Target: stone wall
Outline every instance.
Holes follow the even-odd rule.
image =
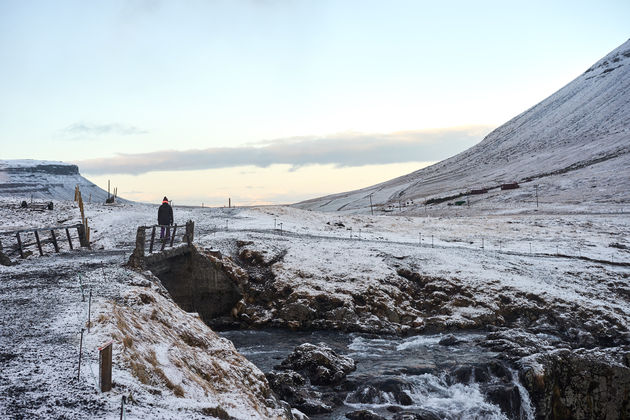
[[[182,246],[144,257],[144,267],[157,276],[174,300],[186,311],[199,313],[202,319],[207,322],[217,317],[230,315],[233,307],[242,297],[239,285],[239,273],[229,264],[221,258],[199,250],[194,246]]]

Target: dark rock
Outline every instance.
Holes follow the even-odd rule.
[[[386,410],[392,413],[398,413],[404,410],[403,409],[403,408],[399,406],[389,406],[385,408],[387,409]]]
[[[334,397],[326,396],[321,393],[308,389],[304,386],[306,382],[304,377],[298,373],[293,371],[286,371],[282,372],[268,372],[266,376],[272,390],[283,400],[306,414],[322,414],[331,412],[335,404]]]
[[[356,410],[358,411],[351,412],[346,414],[345,417],[352,420],[386,420],[385,418],[377,414],[370,410]]]
[[[346,399],[348,403],[375,404],[380,404],[385,402],[381,392],[373,386],[369,385],[365,385],[355,391],[351,392]]]
[[[484,387],[484,392],[488,400],[494,404],[499,406],[503,412],[507,415],[508,418],[518,418],[521,410],[521,398],[520,393],[516,385],[512,384],[495,384]]]
[[[0,253],[0,265],[9,266],[13,265],[12,264],[12,262],[9,257],[7,257],[1,250]]]
[[[413,404],[413,401],[408,392],[412,387],[410,383],[402,379],[396,378],[390,378],[372,383],[370,386],[378,391],[378,396],[374,403],[383,403],[387,401],[382,397],[382,393],[387,393],[392,395],[398,404],[407,406]],[[365,393],[366,397],[371,395],[368,387],[364,387],[363,390]]]
[[[453,334],[450,334],[440,339],[439,344],[445,346],[450,346],[458,344],[463,342],[463,341],[456,338]]]
[[[410,412],[400,412],[396,414],[392,417],[392,420],[442,420],[444,417],[432,412],[425,410],[415,410],[417,411],[412,413]]]
[[[293,352],[280,364],[279,368],[285,370],[292,370],[298,372],[303,372],[311,381],[315,385],[332,385],[340,383],[348,373],[355,370],[356,366],[354,360],[346,356],[339,355],[331,349],[321,344],[317,346],[309,343],[305,343],[295,348]]]
[[[630,419],[630,368],[624,365],[623,361],[625,354],[617,349],[595,349],[593,350],[562,350],[538,356],[534,364],[522,368],[520,376],[529,393],[538,415],[542,418]]]

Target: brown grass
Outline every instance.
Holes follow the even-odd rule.
[[[202,339],[194,335],[190,332],[188,330],[184,330],[180,335],[180,339],[181,338],[183,342],[192,347],[198,347],[203,349],[207,349],[207,343]]]
[[[147,361],[148,362],[155,367],[159,366],[158,365],[158,363],[156,355],[154,350],[150,350],[146,359]]]
[[[123,345],[126,349],[131,348],[133,345],[133,338],[130,336],[125,336],[122,341]]]
[[[156,368],[154,372],[155,372],[158,377],[163,381],[167,388],[169,388],[173,393],[176,397],[183,397],[185,394],[182,387],[179,385],[173,384],[163,371],[159,368]]]
[[[146,385],[150,385],[150,375],[147,369],[142,363],[131,360],[131,372],[142,384]]]

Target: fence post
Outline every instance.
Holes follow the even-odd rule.
[[[185,236],[186,241],[189,247],[190,245],[191,247],[194,237],[194,222],[190,220],[186,222],[185,231],[186,231]]]
[[[82,351],[82,346],[84,330],[83,327],[80,332],[80,350],[79,355],[78,368],[77,381],[80,381],[80,371],[81,367]]]
[[[155,224],[152,228],[152,232],[150,242],[149,253],[150,255],[153,251],[153,248],[156,231],[156,227]]]
[[[90,332],[91,320],[91,306],[92,294],[92,290],[90,289],[88,305],[88,318],[87,327],[88,333]]]
[[[41,256],[43,256],[43,252],[40,239],[39,234],[37,230],[34,231],[36,241],[40,255]]]
[[[65,230],[67,237],[70,249],[73,250],[73,246],[70,234],[68,228],[65,228]]]
[[[110,342],[99,348],[99,359],[100,373],[99,377],[100,381],[100,388],[101,392],[107,392],[111,390],[112,386],[112,342]]]
[[[85,225],[84,224],[81,224],[77,225],[77,230],[81,247],[85,247],[90,248],[89,240],[88,239]]]
[[[24,254],[21,240],[19,231],[18,233],[17,231],[16,235],[19,251],[21,258],[23,259],[25,258]]]
[[[55,250],[56,253],[59,253],[59,248],[54,230],[55,229],[51,229],[50,231],[51,233],[51,237]]]
[[[170,243],[170,247],[173,247],[175,237],[177,226],[178,225],[174,225]]]

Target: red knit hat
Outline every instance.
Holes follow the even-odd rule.
[[[166,196],[163,198],[162,204],[163,203],[168,203],[168,200]]]

